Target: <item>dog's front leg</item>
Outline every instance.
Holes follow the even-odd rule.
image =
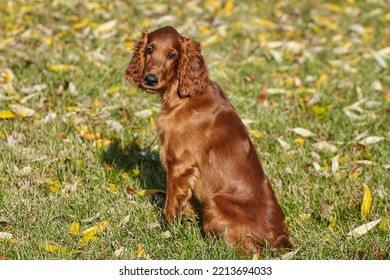
[[[189,205],[189,201],[191,198],[193,189],[194,189],[199,177],[199,171],[197,167],[180,168],[176,167],[177,168],[168,168],[167,173],[167,193],[165,206],[164,211],[164,218],[168,221],[173,221],[186,212],[187,208],[191,208],[191,205]]]

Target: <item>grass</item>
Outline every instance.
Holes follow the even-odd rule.
[[[205,238],[197,224],[163,226],[161,215],[165,194],[141,195],[140,190],[165,188],[164,172],[159,161],[154,119],[158,115],[159,97],[138,92],[124,81],[123,73],[131,56],[131,46],[139,38],[142,28],[149,25],[151,30],[167,25],[176,26],[184,34],[204,43],[203,52],[212,79],[221,85],[251,132],[253,141],[286,215],[292,241],[296,249],[291,259],[388,259],[390,250],[389,219],[389,87],[390,81],[388,55],[383,49],[389,46],[389,11],[385,1],[347,1],[342,5],[315,1],[248,1],[239,5],[228,0],[222,8],[214,1],[169,1],[169,5],[163,1],[106,1],[90,3],[83,1],[23,1],[0,3],[0,69],[1,73],[0,112],[14,111],[12,118],[0,118],[0,245],[0,258],[29,259],[249,259],[225,244],[223,240]],[[370,214],[364,218],[360,212],[364,183],[370,188],[373,198]],[[358,238],[347,237],[349,231],[376,219],[382,219],[378,225]],[[313,149],[313,144],[322,141],[333,144],[335,151]],[[297,127],[304,128],[314,133],[315,137],[302,137],[289,129]],[[80,232],[108,220],[108,226],[95,229],[91,235],[82,237]],[[358,142],[369,136],[384,137],[380,142],[363,145]],[[282,258],[282,252],[267,250],[261,259]],[[33,110],[31,115],[24,109],[15,110],[14,103]],[[259,91],[267,95],[264,102],[258,102]],[[359,108],[344,110],[360,100]],[[80,224],[80,230],[69,231],[75,223]],[[277,139],[281,139],[289,145],[282,146]],[[314,162],[320,166],[320,171],[314,168]]]

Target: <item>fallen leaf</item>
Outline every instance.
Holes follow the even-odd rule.
[[[142,244],[143,243],[139,243],[137,248],[136,251],[137,257],[141,259],[146,260],[150,259],[150,258]]]
[[[112,141],[108,139],[99,139],[95,141],[91,144],[94,146],[98,148],[99,149],[100,149],[112,143]]]
[[[204,48],[217,43],[223,38],[220,34],[215,34],[209,37],[205,40],[201,42],[201,46]]]
[[[377,220],[370,222],[366,224],[360,226],[354,229],[347,234],[348,237],[359,237],[365,234],[379,223],[383,219],[377,219]]]
[[[340,155],[336,155],[336,156],[332,158],[332,161],[331,170],[334,175],[337,171],[338,173],[339,167],[339,159]]]
[[[334,211],[333,214],[333,218],[331,222],[329,223],[328,228],[328,229],[332,231],[335,226],[337,222],[337,215]]]
[[[106,33],[111,31],[116,26],[117,22],[117,20],[115,19],[110,21],[109,21],[102,24],[98,26],[95,30],[98,33]]]
[[[80,235],[83,236],[90,235],[88,236],[96,235],[98,233],[102,232],[109,224],[108,220],[104,220],[104,221],[89,228],[81,232]]]
[[[11,110],[7,110],[3,111],[0,111],[0,119],[11,119],[16,117],[16,113],[15,115]]]
[[[152,116],[152,111],[150,109],[146,109],[135,113],[134,115],[137,117],[144,118],[150,118],[148,117]]]
[[[315,136],[315,134],[308,130],[303,128],[297,127],[296,128],[288,129],[299,135],[303,137],[311,137]]]
[[[304,138],[299,137],[299,138],[294,139],[294,142],[299,144],[302,145],[306,142],[305,141]]]
[[[41,244],[41,247],[50,252],[54,254],[59,254],[59,253],[63,255],[76,254],[81,252],[81,250],[77,250],[71,249],[64,247],[59,246],[57,243],[50,241],[43,244]]]
[[[25,117],[32,117],[36,113],[35,110],[29,108],[21,105],[15,104],[11,104],[13,105],[9,105],[10,109],[17,115],[24,118]]]
[[[377,52],[371,49],[369,50],[371,54],[381,68],[385,69],[389,66],[388,65],[385,59]]]
[[[261,132],[257,130],[249,130],[249,134],[253,137],[257,139],[264,139],[265,137],[265,135]]]
[[[70,228],[69,232],[75,235],[80,235],[80,231],[79,233],[80,228],[80,224],[77,222],[73,222],[70,227]]]
[[[312,145],[314,149],[321,151],[330,152],[335,152],[337,151],[337,147],[325,141],[322,141],[315,143]]]
[[[0,232],[0,239],[12,239],[13,237],[14,236],[10,233],[6,232]]]
[[[52,71],[55,72],[65,72],[78,71],[82,70],[77,66],[73,65],[57,64],[51,64],[46,66],[48,67],[47,68]]]
[[[137,194],[141,196],[153,195],[157,193],[166,193],[165,191],[157,189],[143,189],[145,190],[137,191],[136,192]]]
[[[372,203],[372,197],[371,192],[369,188],[366,184],[363,184],[364,192],[361,207],[361,215],[365,217],[369,216],[370,214],[371,207]]]
[[[368,145],[374,144],[379,142],[385,139],[383,138],[385,137],[374,136],[370,136],[363,139],[364,140],[359,141],[359,144],[367,146]]]
[[[280,138],[277,138],[277,140],[284,150],[290,150],[291,148],[289,144],[285,141]]]
[[[259,92],[258,95],[258,99],[257,99],[259,104],[261,105],[262,104],[266,101],[267,95],[268,83],[266,83]]]

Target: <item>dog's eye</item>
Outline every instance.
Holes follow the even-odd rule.
[[[153,50],[153,48],[152,47],[148,47],[147,49],[146,47],[145,53],[149,55],[152,54]]]
[[[176,56],[177,55],[173,52],[172,52],[170,53],[169,53],[167,57],[169,58],[167,59],[171,59],[171,60],[175,58]]]

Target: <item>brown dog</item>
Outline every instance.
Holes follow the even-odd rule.
[[[209,78],[199,44],[190,38],[182,37],[173,27],[165,27],[150,33],[144,32],[140,41],[136,44],[133,56],[126,70],[126,78],[134,85],[150,93],[160,93],[162,108],[158,120],[158,132],[161,143],[161,157],[167,173],[167,197],[163,216],[170,221],[191,210],[197,211],[202,218],[205,234],[222,235],[229,243],[240,247],[246,252],[251,249],[259,251],[266,245],[275,248],[292,248],[285,225],[284,216],[258,158],[257,154],[244,125],[221,88]]]

